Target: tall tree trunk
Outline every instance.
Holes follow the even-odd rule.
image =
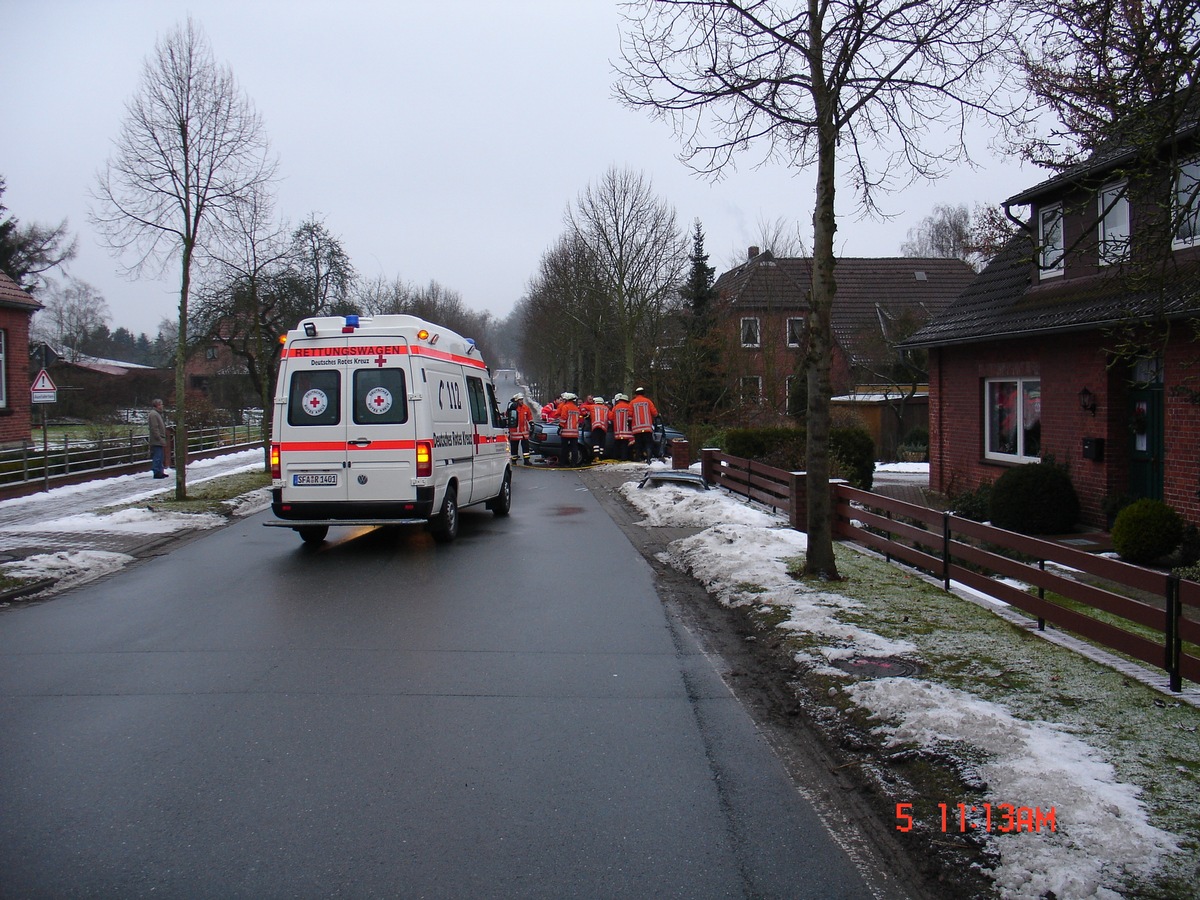
[[[175,418],[174,463],[176,479],[176,499],[181,501],[187,499],[186,471],[188,446],[188,438],[186,422],[186,401],[185,397],[186,379],[185,367],[187,355],[187,319],[190,288],[190,274],[194,245],[194,241],[185,240],[182,250],[182,263],[178,331],[175,364]]]
[[[832,579],[840,579],[834,556],[832,534],[832,512],[829,489],[829,443],[832,358],[833,344],[831,312],[836,293],[834,238],[836,227],[834,203],[837,131],[833,124],[823,124],[820,130],[814,215],[814,242],[809,352],[807,362],[808,404],[806,465],[807,469],[807,539],[806,574]]]

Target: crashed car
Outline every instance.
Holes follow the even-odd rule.
[[[574,459],[562,460],[563,445],[558,422],[535,421],[531,424],[529,441],[531,452],[546,463],[572,467],[593,464],[597,459],[590,441],[590,433],[580,434],[578,451]],[[654,457],[660,459],[669,457],[672,442],[685,439],[685,433],[669,425],[661,424],[654,427]],[[612,430],[606,432],[604,458],[614,458]]]

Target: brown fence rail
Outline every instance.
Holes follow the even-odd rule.
[[[954,581],[1036,616],[1040,629],[1049,623],[1167,672],[1172,690],[1182,691],[1182,679],[1200,683],[1200,585],[1167,573],[1144,568],[962,518],[948,513],[863,491],[837,481],[831,485],[835,534],[940,578],[948,591]],[[786,512],[793,527],[804,529],[806,484],[804,472],[787,472],[709,450],[702,451],[702,473],[708,482]],[[1047,597],[1047,593],[1118,620],[1106,621]],[[1077,576],[1047,568],[1047,563],[1077,571]],[[1024,587],[997,580],[1008,578]]]
[[[58,486],[149,469],[148,435],[131,433],[125,436],[92,440],[80,438],[67,439],[43,446],[30,445],[0,452],[0,499],[28,494]],[[188,431],[188,461],[262,446],[262,427],[258,424],[194,429]]]

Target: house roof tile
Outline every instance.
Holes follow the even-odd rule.
[[[40,310],[43,306],[5,273],[0,270],[0,306],[13,307],[35,311]]]
[[[970,266],[958,259],[897,257],[890,258],[838,258],[835,271],[837,292],[832,311],[832,325],[835,339],[852,358],[863,334],[879,334],[886,320],[913,313],[923,318],[935,315],[949,305],[971,282],[975,275]],[[718,293],[729,301],[733,309],[808,312],[811,286],[812,259],[808,258],[776,258],[768,251],[721,275],[714,285]]]
[[[1145,290],[1130,289],[1130,284],[1117,269],[1093,277],[1058,280],[1034,287],[1032,281],[1034,244],[1027,234],[1014,239],[953,303],[904,342],[905,346],[941,346],[1031,335],[1103,328],[1139,319],[1189,317],[1200,313],[1200,285],[1197,264],[1182,266],[1171,278]]]

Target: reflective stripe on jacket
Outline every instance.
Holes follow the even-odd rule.
[[[565,438],[578,438],[580,430],[580,409],[573,401],[567,401],[559,405],[557,413],[560,423],[560,435]]]
[[[590,416],[592,430],[600,429],[606,430],[610,414],[608,406],[602,403],[595,403],[591,404],[587,404],[586,408]]]
[[[523,403],[519,403],[514,407],[517,414],[517,421],[516,425],[508,429],[510,439],[527,439],[529,436],[530,426],[533,416],[532,410],[528,406]]]
[[[610,411],[614,437],[619,440],[628,440],[632,438],[632,413],[629,402],[623,400],[617,402]]]
[[[633,422],[632,430],[635,434],[652,431],[654,418],[658,416],[658,412],[652,401],[644,395],[637,395],[629,402],[632,410]]]

